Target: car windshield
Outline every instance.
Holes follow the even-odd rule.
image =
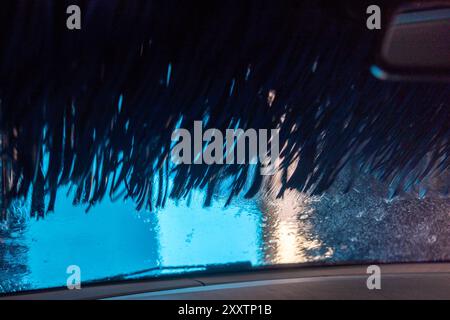
[[[253,5],[216,3],[199,8],[182,3],[139,1],[91,1],[80,8],[83,17],[81,30],[66,29],[67,10],[60,1],[49,1],[42,7],[33,0],[7,3],[0,13],[0,192],[0,294],[66,286],[74,269],[80,271],[82,283],[161,277],[213,270],[245,270],[267,266],[347,264],[373,262],[450,261],[450,147],[450,89],[447,84],[390,83],[378,81],[370,73],[370,60],[377,37],[331,4],[313,4],[309,1],[286,1],[285,5],[266,0]],[[279,156],[272,158],[261,156],[261,148]],[[228,141],[230,129],[237,140]],[[255,141],[255,158],[250,156]]]

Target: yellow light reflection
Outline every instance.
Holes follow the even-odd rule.
[[[262,198],[262,210],[266,220],[264,234],[266,246],[265,255],[266,261],[271,264],[299,263],[310,262],[317,260],[322,260],[332,256],[333,252],[332,248],[323,248],[324,244],[320,240],[318,236],[314,234],[310,219],[314,212],[313,204],[320,199],[292,189],[285,192],[282,197],[276,198],[281,186],[281,173],[278,173],[265,182],[267,191]],[[322,249],[321,252],[326,252],[322,255],[312,254],[313,249]],[[292,173],[288,171],[288,176]]]

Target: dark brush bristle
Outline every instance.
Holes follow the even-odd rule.
[[[52,195],[48,210],[52,210],[58,186],[69,184],[77,189],[74,202],[92,206],[107,194],[114,197],[125,184],[125,195],[134,199],[138,208],[153,208],[164,205],[168,197],[175,199],[186,197],[192,189],[207,187],[209,196],[214,190],[214,186],[226,177],[233,177],[230,199],[242,190],[247,179],[253,181],[248,197],[256,195],[262,180],[250,174],[249,166],[223,166],[181,165],[174,168],[173,188],[169,191],[167,180],[171,133],[182,115],[182,127],[191,128],[194,121],[209,115],[208,127],[225,130],[239,121],[240,128],[280,128],[280,145],[284,146],[282,168],[286,168],[300,152],[300,157],[284,187],[319,193],[327,190],[343,167],[350,165],[391,185],[395,192],[449,167],[450,107],[450,86],[445,84],[385,83],[372,79],[368,69],[373,52],[375,36],[350,21],[335,18],[310,1],[215,1],[196,6],[188,1],[111,0],[73,1],[30,0],[26,1],[3,1],[0,13],[0,122],[3,180],[8,179],[3,188],[3,205],[33,189],[32,213],[43,215],[42,194]],[[66,6],[77,3],[82,9],[82,31],[70,31],[65,28]],[[277,91],[273,104],[266,101],[270,90]],[[45,153],[49,155],[47,172],[42,173]]]

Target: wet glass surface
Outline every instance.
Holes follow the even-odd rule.
[[[432,261],[450,260],[450,116],[448,84],[380,81],[369,75],[378,33],[359,28],[354,14],[331,1],[301,1],[238,3],[220,1],[197,7],[184,1],[152,1],[104,1],[86,1],[83,32],[68,32],[62,23],[67,11],[61,1],[51,1],[45,6],[2,2],[0,13],[0,270],[0,293],[66,286],[68,266],[80,266],[82,283],[96,280],[150,277],[207,270],[208,266],[241,267],[291,264]],[[250,199],[245,199],[244,181],[249,181],[251,165],[180,165],[173,171],[168,157],[174,149],[173,130],[183,128],[196,135],[195,122],[202,120],[205,133],[208,129],[280,129],[280,163],[283,174],[255,180]],[[192,154],[197,160],[203,143]]]
[[[65,286],[68,275],[65,270],[71,265],[78,265],[81,270],[81,282],[148,270],[133,277],[155,277],[166,274],[204,270],[209,265],[243,262],[256,266],[314,262],[319,263],[351,263],[361,261],[395,262],[400,261],[437,261],[450,259],[450,199],[431,195],[425,199],[404,195],[388,201],[384,196],[385,189],[371,179],[359,179],[348,193],[341,192],[339,183],[322,197],[312,197],[295,190],[288,190],[281,199],[276,196],[280,181],[276,176],[265,184],[264,192],[250,200],[238,197],[227,207],[222,206],[226,201],[218,193],[211,207],[203,207],[203,193],[197,190],[187,201],[169,202],[165,208],[156,212],[137,212],[133,203],[122,201],[112,202],[106,198],[87,213],[83,206],[73,206],[67,189],[62,188],[58,194],[55,212],[40,220],[28,218],[28,202],[15,202],[13,219],[3,224],[0,237],[0,292],[5,292]]]

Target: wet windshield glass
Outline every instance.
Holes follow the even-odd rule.
[[[0,293],[67,286],[75,269],[82,283],[205,272],[214,267],[240,269],[269,266],[342,263],[442,261],[450,259],[450,146],[450,87],[444,83],[407,83],[378,81],[369,72],[377,36],[331,2],[287,1],[274,5],[274,1],[234,4],[219,1],[202,6],[167,1],[111,0],[89,1],[79,8],[83,17],[80,30],[73,21],[66,28],[67,11],[63,1],[20,1],[5,1],[0,14]]]
[[[292,189],[278,200],[273,192],[266,192],[250,200],[238,197],[224,209],[224,199],[217,195],[213,206],[204,208],[204,193],[195,192],[189,202],[170,202],[164,208],[153,212],[137,212],[133,203],[120,201],[114,203],[107,199],[86,214],[82,207],[73,205],[66,195],[67,189],[62,188],[56,203],[58,210],[39,221],[28,217],[30,203],[14,203],[14,221],[1,231],[1,288],[3,292],[61,286],[66,284],[68,266],[75,265],[80,266],[83,281],[103,279],[120,275],[131,275],[120,279],[160,276],[206,270],[209,265],[230,264],[229,268],[241,268],[292,263],[356,263],[360,261],[397,262],[414,261],[441,261],[450,259],[450,228],[449,223],[450,201],[437,197],[420,200],[412,196],[387,201],[377,181],[362,179],[346,194],[333,190],[321,196],[310,196]]]

